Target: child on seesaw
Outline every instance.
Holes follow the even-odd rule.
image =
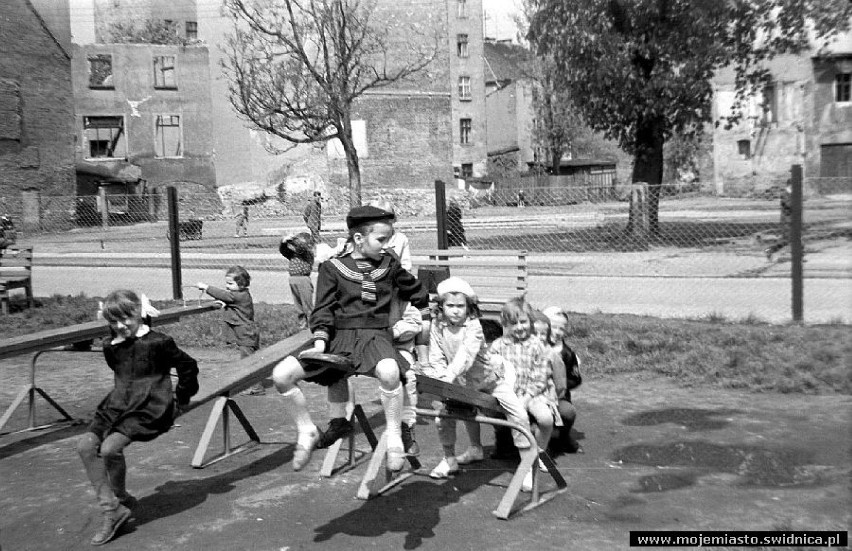
[[[226,342],[237,346],[241,359],[249,356],[259,350],[260,338],[259,331],[254,319],[254,312],[253,299],[249,289],[251,278],[246,269],[241,266],[232,266],[226,270],[224,289],[208,285],[202,282],[198,282],[196,287],[224,304],[223,320],[226,330]],[[241,393],[247,395],[255,395],[264,394],[264,389],[261,383],[257,383]]]
[[[514,390],[526,410],[535,421],[534,433],[540,450],[546,449],[555,424],[562,425],[557,408],[557,401],[550,352],[539,338],[533,336],[534,310],[524,298],[513,298],[504,304],[501,311],[501,320],[503,327],[503,336],[493,342],[490,349],[493,361],[500,361],[506,368],[514,371]],[[532,472],[528,472],[521,488],[529,492],[533,482]],[[539,462],[541,470],[546,470],[543,464]]]
[[[437,316],[431,328],[429,351],[429,374],[443,381],[462,385],[494,396],[506,412],[508,419],[529,430],[529,424],[526,411],[514,392],[511,379],[507,379],[501,365],[492,363],[480,321],[476,294],[467,282],[457,277],[450,277],[437,285]],[[461,456],[455,456],[456,424],[455,419],[439,418],[437,424],[444,457],[430,473],[430,477],[437,479],[447,478],[459,471],[459,465],[482,461],[484,457],[480,436],[480,425],[474,422],[465,422],[471,446]],[[529,448],[530,444],[524,434],[514,431],[515,445],[519,448]]]
[[[77,449],[93,488],[102,513],[102,524],[91,540],[92,545],[101,545],[109,542],[131,515],[131,511],[137,500],[125,490],[126,468],[124,449],[132,442],[150,441],[169,430],[180,406],[185,405],[198,390],[198,370],[196,361],[177,347],[172,338],[150,329],[143,319],[149,313],[143,310],[143,301],[131,290],[118,290],[109,294],[103,302],[102,315],[107,321],[114,336],[104,344],[103,351],[108,366],[114,373],[115,387],[97,407],[93,421],[78,442]],[[173,388],[170,373],[171,367],[177,370],[178,384]]]
[[[567,342],[566,334],[568,326],[568,318],[566,312],[556,306],[544,308],[543,313],[548,319],[550,323],[549,343],[553,357],[553,377],[556,387],[559,413],[564,426],[557,428],[551,438],[548,449],[548,453],[555,456],[561,453],[583,453],[582,447],[571,434],[571,430],[576,420],[577,412],[571,397],[571,391],[582,384],[582,378],[580,370],[580,359]]]
[[[404,389],[402,384],[408,364],[393,346],[391,329],[390,308],[395,292],[400,300],[408,301],[428,315],[428,294],[415,277],[401,267],[395,256],[384,253],[393,231],[391,213],[372,206],[354,207],[345,218],[350,238],[342,254],[323,263],[319,267],[316,302],[310,321],[314,342],[313,350],[322,353],[326,352],[348,358],[353,364],[353,373],[325,368],[316,369],[292,356],[286,358],[274,368],[272,377],[277,390],[286,397],[286,406],[296,423],[298,431],[297,443],[292,462],[294,470],[301,470],[309,462],[313,449],[327,446],[352,431],[352,424],[346,417],[346,405],[349,398],[348,377],[358,374],[373,374],[380,380],[381,400],[386,419],[387,448],[387,467],[394,471],[402,470],[405,454],[401,433],[401,422]],[[321,432],[312,421],[304,395],[298,385],[302,379],[328,387],[329,412],[331,419],[326,431]]]

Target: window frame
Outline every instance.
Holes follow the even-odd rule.
[[[460,145],[471,145],[472,123],[472,118],[467,117],[459,118],[459,133],[460,137],[459,142]]]
[[[114,90],[114,70],[112,58],[113,58],[112,54],[93,53],[86,56],[88,65],[88,88],[98,90]],[[105,61],[105,60],[109,62],[109,74],[103,79],[103,83],[109,80],[109,84],[99,84],[93,83],[92,76],[93,78],[92,63],[94,61]]]
[[[184,150],[183,119],[182,114],[166,113],[159,113],[154,116],[154,158],[159,159],[179,159],[184,158]],[[174,128],[177,127],[177,142],[179,154],[175,155],[167,154],[165,135],[165,131],[159,132],[160,128]],[[161,124],[164,118],[168,118],[170,124]],[[176,118],[178,124],[173,124]]]
[[[834,103],[846,105],[848,104],[852,104],[852,72],[839,72],[835,75],[834,84]]]
[[[198,21],[193,21],[187,20],[185,23],[185,35],[187,40],[198,40]],[[193,36],[190,36],[190,28],[191,24],[193,28],[192,33]]]
[[[178,90],[177,75],[177,55],[153,55],[152,60],[154,75],[154,88],[158,90]],[[172,63],[171,67],[158,67],[158,60],[164,60],[171,57]],[[171,83],[167,82],[165,75],[170,69],[171,73]]]
[[[472,97],[471,78],[469,75],[460,75],[458,78],[458,93],[460,101],[472,101]]]
[[[457,36],[457,57],[462,58],[469,58],[469,35],[465,33],[458,33]]]
[[[460,168],[459,175],[460,173],[460,178],[465,179],[473,178],[473,163],[462,163]]]
[[[84,146],[84,158],[88,161],[113,161],[119,159],[127,159],[129,152],[129,146],[127,138],[127,125],[124,115],[82,115],[82,130]],[[119,128],[117,145],[122,142],[123,148],[123,155],[119,156],[115,155],[115,147],[112,156],[96,156],[92,155],[91,142],[97,142],[108,141],[99,139],[93,140],[89,139],[89,135],[86,130],[95,130],[96,134],[95,137],[100,139],[100,133],[97,129],[108,129],[111,128]],[[120,126],[90,126],[91,119],[114,119],[121,122]],[[112,140],[114,135],[110,132],[108,139]]]
[[[751,139],[741,139],[737,141],[737,153],[741,160],[750,160],[752,156],[751,149]]]
[[[457,18],[462,19],[467,18],[467,0],[457,0]]]

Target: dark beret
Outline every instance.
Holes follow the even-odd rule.
[[[363,224],[381,221],[389,221],[393,219],[394,214],[371,205],[366,205],[353,208],[349,212],[346,217],[346,223],[348,230]]]

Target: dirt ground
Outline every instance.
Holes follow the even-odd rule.
[[[713,388],[682,388],[663,378],[632,375],[585,381],[574,395],[579,414],[576,430],[585,452],[555,459],[568,484],[569,490],[538,508],[502,522],[491,515],[509,481],[513,463],[490,460],[472,466],[451,480],[437,482],[425,475],[439,460],[440,449],[432,422],[423,420],[417,429],[424,469],[386,495],[366,502],[354,499],[366,463],[327,480],[319,477],[322,453],[301,473],[290,468],[295,435],[278,395],[272,389],[262,396],[237,398],[264,443],[201,470],[189,464],[211,406],[202,407],[181,418],[176,428],[149,444],[135,444],[128,449],[128,488],[140,501],[133,518],[107,548],[118,550],[185,550],[410,549],[430,550],[527,549],[627,550],[629,530],[848,530],[851,522],[850,466],[852,397],[760,394]],[[85,423],[24,432],[11,432],[26,426],[25,408],[20,408],[0,435],[0,545],[4,551],[91,549],[89,541],[99,519],[94,499],[73,446]],[[37,383],[74,416],[85,421],[112,383],[102,357],[93,353],[50,353],[40,358]],[[28,379],[28,357],[0,361],[0,408],[5,409]],[[212,385],[235,355],[214,350],[191,350],[202,365],[202,385]],[[374,380],[357,381],[359,400],[377,425],[382,424]],[[317,421],[326,421],[320,388],[306,384]],[[58,416],[40,399],[37,423],[50,422]],[[366,439],[357,437],[357,448],[367,450]],[[492,441],[490,428],[483,430],[486,444]],[[235,442],[244,441],[237,428]],[[466,437],[460,436],[460,453]]]

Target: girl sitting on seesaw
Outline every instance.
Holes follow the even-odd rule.
[[[344,253],[319,265],[316,303],[310,319],[314,342],[313,350],[320,353],[327,352],[348,358],[353,364],[353,371],[348,373],[330,368],[316,369],[292,356],[286,358],[274,368],[272,376],[276,388],[286,399],[286,407],[297,424],[298,436],[292,463],[294,470],[301,470],[308,462],[315,447],[329,447],[335,441],[351,432],[352,424],[346,417],[346,405],[349,399],[348,377],[358,374],[374,374],[380,381],[382,405],[386,416],[387,452],[387,468],[393,471],[402,470],[405,454],[401,433],[403,398],[403,384],[408,364],[394,347],[391,332],[390,306],[395,296],[404,301],[408,301],[428,315],[428,294],[415,277],[401,267],[394,255],[386,254],[385,249],[393,231],[392,214],[372,206],[354,207],[345,218],[350,237]],[[328,387],[329,412],[331,419],[327,431],[321,432],[312,421],[305,397],[298,385],[302,379]]]
[[[559,416],[550,353],[541,340],[533,335],[534,310],[525,299],[518,297],[506,302],[501,311],[501,320],[503,327],[503,336],[493,342],[491,346],[492,361],[501,361],[507,370],[511,368],[514,373],[514,392],[521,401],[525,409],[535,421],[534,433],[540,450],[545,451],[555,424],[562,426],[562,422]],[[521,488],[528,491],[532,488],[533,481],[532,472],[528,472]],[[544,465],[539,461],[540,470],[546,471]]]
[[[108,366],[114,373],[114,388],[98,406],[91,424],[78,442],[77,448],[102,512],[102,525],[91,540],[92,545],[101,545],[112,539],[120,528],[128,519],[137,500],[125,490],[126,468],[124,449],[132,442],[150,441],[169,430],[180,406],[185,405],[198,390],[198,370],[196,361],[177,346],[171,337],[149,329],[143,318],[149,314],[147,300],[143,309],[143,302],[133,291],[119,290],[111,293],[104,300],[101,313],[108,323],[114,337],[104,344],[103,351]],[[179,381],[173,390],[170,374],[171,367],[176,369]]]
[[[430,370],[426,373],[444,381],[461,385],[493,395],[505,409],[508,419],[528,429],[529,425],[526,411],[514,392],[511,380],[506,378],[501,365],[490,362],[489,353],[480,321],[476,294],[467,282],[457,277],[450,277],[437,285],[437,310],[436,319],[431,328],[429,351]],[[455,456],[456,419],[440,418],[436,422],[444,456],[442,460],[430,473],[431,478],[442,479],[459,472],[459,465],[482,461],[484,457],[480,436],[480,425],[474,422],[465,422],[471,446],[461,456]],[[522,433],[514,431],[515,445],[519,448],[529,448],[530,444]]]

